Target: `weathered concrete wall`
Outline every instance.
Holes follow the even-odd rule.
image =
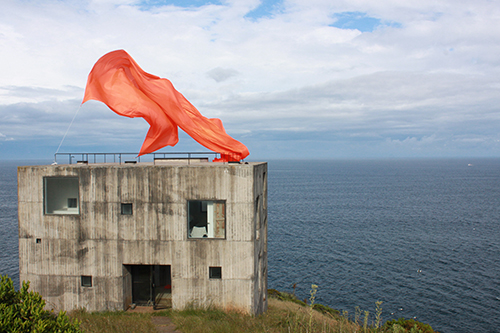
[[[51,308],[69,310],[84,306],[89,310],[126,309],[131,301],[131,277],[123,265],[171,265],[172,279],[172,303],[174,308],[182,308],[191,304],[241,308],[253,314],[259,314],[267,309],[267,163],[234,164],[200,163],[192,165],[157,165],[131,164],[36,166],[18,167],[20,279],[31,281],[31,287],[42,294]],[[188,239],[187,200],[226,200],[226,239]],[[43,177],[78,176],[80,215],[46,215],[43,210]],[[222,266],[222,279],[209,279],[209,266]],[[121,203],[133,203],[133,215],[121,215]],[[92,275],[93,287],[81,287],[81,275]]]
[[[258,165],[254,170],[254,220],[255,236],[254,259],[254,275],[256,276],[253,293],[253,298],[254,302],[252,311],[255,313],[264,313],[267,309],[267,291],[268,287],[267,278],[267,274],[268,270],[267,265],[267,182],[267,164]]]

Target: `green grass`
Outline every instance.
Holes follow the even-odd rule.
[[[89,333],[96,332],[156,332],[155,328],[151,321],[152,315],[161,315],[168,316],[181,332],[185,333],[240,332],[308,332],[310,315],[307,307],[288,301],[282,301],[272,298],[269,302],[269,309],[265,314],[255,317],[235,311],[224,311],[215,308],[203,309],[188,309],[181,311],[168,310],[157,313],[107,312],[97,313],[91,313],[81,310],[70,313],[70,317],[78,319],[81,323],[82,330]],[[337,332],[326,328],[335,322],[330,317],[314,310],[312,325],[314,332]]]
[[[133,313],[120,311],[114,312],[98,312],[90,313],[83,310],[70,312],[69,317],[78,319],[81,322],[80,327],[84,332],[102,332],[147,333],[156,333],[155,327],[151,321],[151,314],[147,313]],[[163,313],[164,316],[167,313]]]
[[[76,318],[81,321],[80,327],[87,333],[97,332],[157,332],[151,321],[151,316],[168,316],[176,326],[178,330],[184,333],[241,332],[298,333],[310,333],[314,332],[331,333],[435,333],[430,326],[401,319],[397,321],[388,322],[384,325],[380,325],[381,306],[377,303],[377,315],[368,319],[366,310],[361,316],[361,310],[357,309],[358,314],[354,317],[357,324],[350,320],[346,310],[340,315],[338,311],[322,305],[314,304],[314,310],[291,294],[269,290],[268,311],[260,316],[252,316],[235,311],[225,311],[215,308],[202,309],[190,308],[180,311],[169,310],[151,313],[110,312],[94,313],[89,313],[85,311],[73,311],[69,317]]]

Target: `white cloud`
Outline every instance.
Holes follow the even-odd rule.
[[[316,131],[322,137],[343,136],[345,145],[362,138],[383,144],[402,142],[422,145],[423,138],[435,138],[434,142],[424,140],[428,150],[458,143],[460,138],[478,138],[491,149],[484,153],[499,157],[496,128],[500,125],[499,104],[500,27],[497,23],[500,7],[486,0],[400,2],[395,0],[367,1],[289,0],[274,8],[272,14],[252,19],[244,16],[259,5],[258,0],[231,1],[197,7],[159,6],[148,8],[133,0],[43,1],[27,1],[4,0],[0,15],[0,131],[10,138],[33,140],[43,137],[60,138],[82,98],[87,75],[97,59],[107,51],[125,48],[146,71],[167,78],[207,117],[221,117],[229,133],[244,135],[248,141],[273,138],[299,139]],[[147,132],[147,124],[140,120],[122,119],[97,103],[82,106],[83,114],[94,118],[81,118],[74,130],[82,132],[81,140],[92,140],[91,135],[124,138],[136,126]],[[377,27],[370,32],[332,27],[337,13],[356,12],[382,22],[395,22],[399,25]],[[463,143],[464,150],[456,153],[467,154],[467,145]]]
[[[1,133],[0,134],[0,142],[3,141],[14,141],[15,139],[11,137],[7,137],[7,136]]]

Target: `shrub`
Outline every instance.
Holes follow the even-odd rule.
[[[320,304],[316,303],[313,305],[313,309],[320,312],[324,314],[330,314],[332,317],[337,318],[339,317],[340,313],[340,311],[327,306]]]
[[[430,325],[419,322],[412,319],[407,320],[403,318],[393,319],[395,320],[387,321],[384,325],[384,329],[391,331],[418,333],[439,333],[434,331]]]
[[[268,289],[268,293],[269,297],[272,297],[282,301],[289,301],[303,306],[307,306],[305,302],[300,300],[293,294],[292,294],[285,292],[281,292],[277,290],[273,289]]]
[[[70,320],[65,312],[61,311],[57,316],[51,311],[44,310],[45,302],[41,296],[37,293],[29,290],[29,282],[23,282],[21,289],[18,291],[15,290],[12,280],[7,276],[2,275],[0,282],[0,332],[18,332],[22,333],[27,332],[59,332],[80,333],[79,322]]]

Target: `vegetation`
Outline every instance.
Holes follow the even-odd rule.
[[[21,289],[18,291],[15,290],[12,280],[7,276],[2,275],[0,282],[0,332],[17,332],[21,333],[26,332],[76,332],[81,332],[78,321],[70,319],[65,312],[61,312],[57,315],[50,311],[44,309],[46,303],[39,294],[29,290],[29,282],[23,282]]]
[[[129,332],[140,333],[152,333],[157,331],[151,321],[152,313],[133,313],[121,311],[96,312],[90,313],[82,309],[83,310],[74,311],[70,313],[71,317],[76,319],[81,323],[80,325],[84,332],[88,333],[95,332],[108,332],[125,333]],[[155,313],[155,315],[167,315],[167,312],[162,312],[160,313]]]
[[[380,302],[376,302],[375,316],[371,318],[368,311],[363,311],[357,306],[355,313],[354,320],[350,320],[346,310],[342,313],[329,307],[315,303],[316,286],[312,286],[308,305],[292,294],[270,289],[268,302],[269,308],[265,314],[255,317],[241,313],[236,310],[223,310],[215,308],[202,309],[190,308],[180,311],[169,310],[160,312],[150,313],[109,312],[101,313],[88,313],[84,311],[71,312],[71,316],[81,321],[81,326],[85,332],[157,332],[151,322],[152,316],[168,316],[180,332],[187,333],[237,332],[304,333],[320,332],[353,333],[435,333],[430,326],[411,320],[400,319],[391,321],[381,325],[382,307]]]
[[[239,332],[283,332],[310,333],[314,332],[359,333],[434,333],[435,331],[428,325],[412,320],[401,319],[389,321],[381,326],[382,311],[381,302],[376,302],[375,316],[371,318],[369,312],[356,307],[354,318],[350,318],[346,310],[341,313],[329,307],[315,303],[315,299],[318,287],[312,284],[308,305],[292,294],[269,289],[268,311],[260,316],[252,316],[242,313],[237,310],[212,308],[203,309],[189,308],[182,311],[167,310],[153,313],[109,312],[90,313],[84,310],[73,311],[68,315],[61,311],[57,316],[51,311],[44,310],[45,302],[38,293],[28,291],[30,283],[24,283],[20,291],[15,291],[11,278],[2,276],[0,287],[0,333],[10,332],[124,332],[153,333],[157,331],[152,321],[153,316],[168,316],[180,332],[184,333]]]
[[[399,333],[399,332],[422,333],[433,333],[435,332],[430,325],[419,322],[412,319],[406,321],[403,317],[399,319],[386,322],[384,326],[384,329],[390,332]]]

